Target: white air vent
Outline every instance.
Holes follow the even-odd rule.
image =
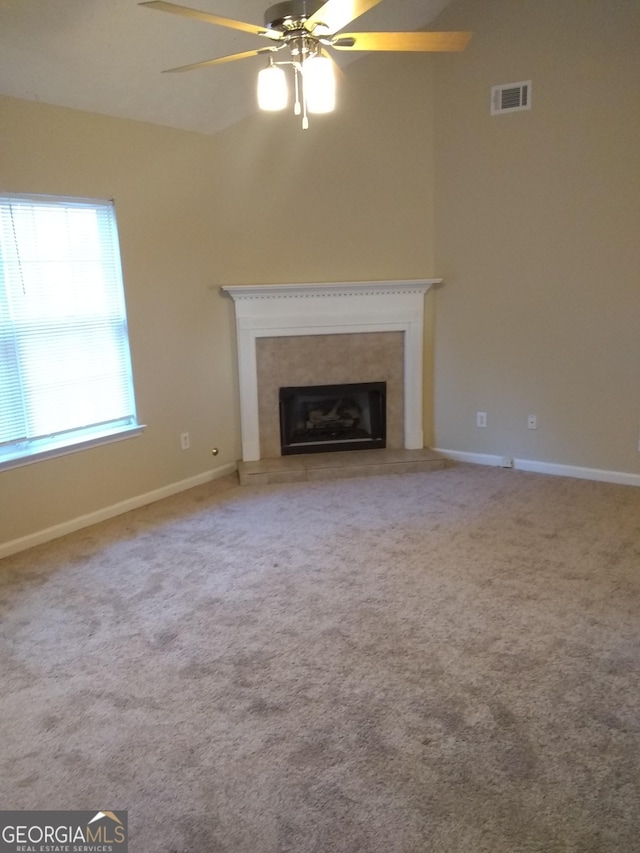
[[[527,110],[531,108],[531,81],[523,81],[525,82],[498,85],[491,87],[491,114],[493,115],[508,112]]]

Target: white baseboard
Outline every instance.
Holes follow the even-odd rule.
[[[452,460],[485,465],[510,468],[517,470],[605,482],[640,487],[640,474],[551,463],[535,460],[529,460],[504,457],[493,455],[450,450],[441,448],[432,448],[437,452]]]
[[[514,459],[514,468],[520,470],[559,476],[563,476],[640,487],[640,474],[600,469],[549,463],[533,460]]]
[[[511,465],[507,465],[504,457],[494,455],[451,450],[439,448],[431,448],[436,452],[443,455],[446,458],[462,462],[499,467],[514,467]],[[512,462],[512,460],[507,461]]]
[[[236,463],[228,463],[220,467],[189,478],[134,497],[118,503],[36,532],[32,534],[0,544],[0,559],[100,522],[211,481],[231,473],[237,469]]]

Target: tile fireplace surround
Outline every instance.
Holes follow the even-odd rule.
[[[260,423],[259,357],[261,352],[269,350],[257,345],[259,339],[300,338],[308,336],[365,335],[356,345],[369,341],[375,350],[385,351],[375,333],[395,333],[394,340],[401,333],[404,345],[400,349],[403,361],[397,372],[402,375],[402,387],[398,393],[401,409],[399,446],[407,450],[423,449],[422,419],[424,294],[442,279],[417,280],[348,282],[344,283],[226,286],[222,290],[234,299],[236,318],[243,462],[255,462],[267,456],[262,448],[268,448],[268,455],[273,456],[273,437],[261,436],[267,425]],[[314,384],[331,384],[319,372],[314,379]],[[363,377],[355,375],[347,381],[361,382]],[[360,350],[351,340],[350,350]],[[292,355],[289,346],[280,349]],[[392,398],[395,389],[388,389]]]

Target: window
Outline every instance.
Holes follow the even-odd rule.
[[[0,467],[7,467],[141,431],[136,418],[125,307],[114,206],[111,202],[53,197],[0,195]]]

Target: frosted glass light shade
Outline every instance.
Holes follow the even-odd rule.
[[[335,110],[336,94],[336,84],[333,63],[330,58],[323,56],[314,56],[304,62],[303,69],[303,78],[304,92],[308,113],[326,113]]]
[[[274,65],[270,65],[259,72],[257,90],[258,102],[260,109],[267,111],[276,111],[284,109],[287,105],[288,97],[288,91],[285,72],[280,68]]]

